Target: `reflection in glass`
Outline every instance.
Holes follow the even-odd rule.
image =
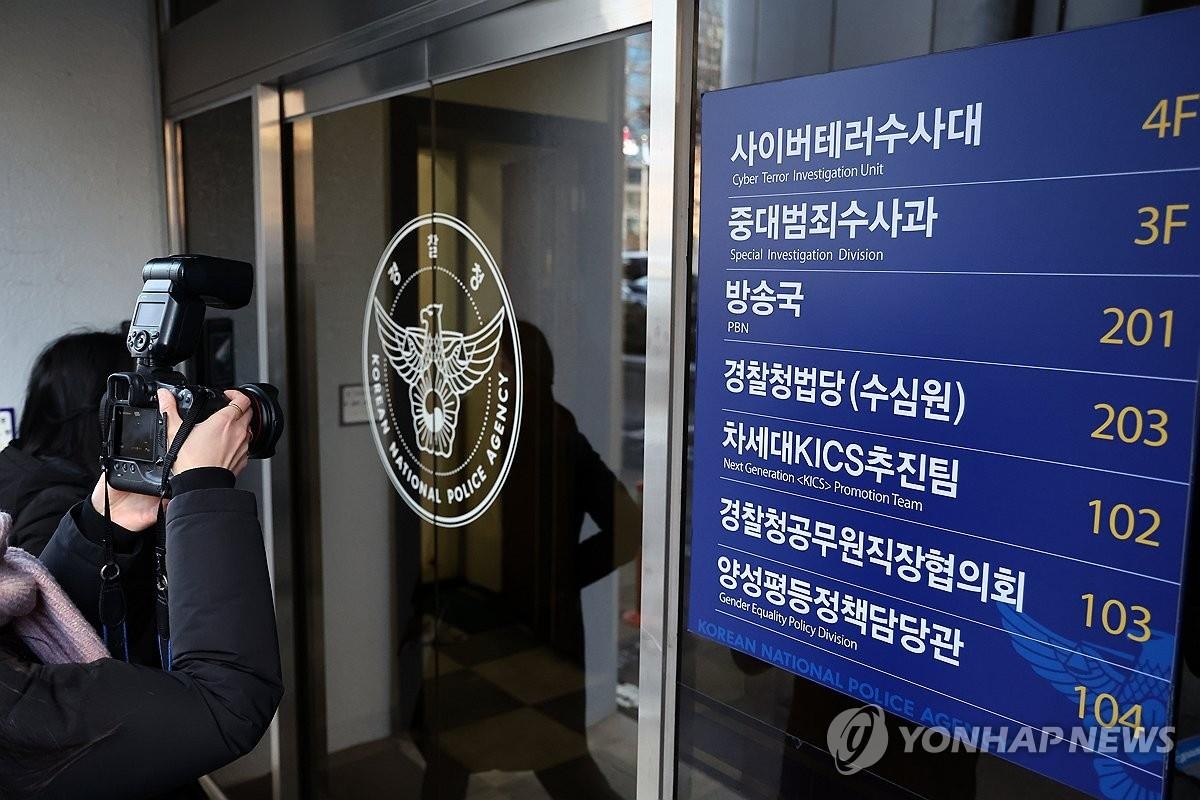
[[[292,125],[296,329],[308,415],[317,422],[300,447],[306,498],[309,641],[305,691],[314,781],[322,795],[337,798],[416,796],[435,798],[514,797],[633,798],[636,782],[639,571],[645,348],[645,250],[649,35],[638,35],[436,86],[431,90],[322,115]],[[339,386],[362,382],[362,333],[378,336],[376,315],[364,314],[375,268],[393,235],[413,218],[435,212],[463,221],[489,249],[508,288],[520,342],[524,404],[513,462],[503,490],[483,514],[461,526],[423,521],[400,499],[380,463],[369,425],[342,424]],[[471,307],[473,259],[458,245],[437,249],[417,242],[392,254],[404,276],[417,273],[396,318],[436,307],[442,332],[476,332],[491,318]],[[473,435],[497,416],[486,392],[463,391],[454,410],[455,435],[449,446],[422,448],[418,467],[440,498],[438,516],[453,516],[464,500],[449,498],[450,473]],[[414,408],[407,394],[391,404],[397,427],[413,432]],[[495,357],[495,370],[513,373],[516,355],[506,334]],[[414,412],[436,425],[441,405],[422,402]]]
[[[421,747],[429,764],[424,785],[426,796],[467,797],[485,784],[517,796],[632,798],[636,741],[637,604],[636,557],[640,542],[640,511],[629,490],[640,481],[644,359],[644,300],[638,304],[636,280],[644,275],[644,198],[647,37],[642,35],[435,88],[428,174],[435,210],[468,221],[497,257],[518,316],[525,390],[523,419],[512,472],[490,512],[464,528],[427,531],[426,548],[439,562],[425,602],[440,613],[425,617],[437,687],[427,687]]]

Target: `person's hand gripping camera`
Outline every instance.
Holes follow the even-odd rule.
[[[251,429],[250,398],[236,389],[223,392],[230,402],[205,420],[195,425],[175,458],[173,473],[177,475],[190,469],[213,467],[228,469],[236,475],[240,474],[248,464],[252,434]],[[146,530],[156,523],[160,503],[167,503],[157,496],[118,490],[109,485],[108,489],[109,507],[113,523],[133,532]],[[160,389],[157,393],[159,408],[166,421],[168,443],[173,442],[183,422],[174,397],[168,390]],[[101,475],[91,495],[92,507],[102,516],[105,512],[105,476]]]
[[[229,397],[205,385],[192,383],[179,367],[197,354],[203,341],[216,347],[203,333],[206,308],[237,309],[248,305],[254,286],[253,269],[249,263],[196,254],[185,254],[152,259],[142,268],[143,283],[129,325],[125,344],[136,362],[135,370],[110,374],[101,404],[102,455],[111,488],[152,496],[167,496],[169,489],[167,471],[187,469],[187,456],[178,465],[159,411],[169,409],[176,425],[182,418],[185,432],[192,423],[202,423],[215,414],[243,417],[250,430],[249,458],[271,458],[285,425],[276,387],[261,382],[237,385],[239,408],[224,411]],[[225,338],[223,348],[232,348],[232,341]],[[166,398],[161,391],[166,388],[172,395]]]

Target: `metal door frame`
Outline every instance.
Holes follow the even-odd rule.
[[[257,85],[179,116],[163,120],[168,242],[171,252],[183,252],[186,240],[186,206],[182,156],[182,123],[189,117],[245,99],[251,104],[254,193],[255,276],[254,299],[256,308],[259,375],[286,391],[288,386],[286,308],[284,289],[282,134],[279,91],[271,86]],[[288,685],[295,676],[295,609],[292,538],[275,534],[292,529],[291,447],[286,435],[277,446],[275,458],[263,462],[263,506],[261,514],[275,601],[283,676]],[[269,730],[274,798],[298,798],[297,771],[283,766],[298,763],[294,695],[286,692]]]
[[[260,81],[214,100],[206,94],[203,105],[173,105],[163,124],[169,242],[175,252],[185,241],[186,190],[182,183],[181,123],[190,116],[242,99],[251,99],[255,186],[256,295],[261,373],[287,395],[298,387],[290,370],[285,269],[284,125],[305,117],[371,101],[587,45],[651,25],[651,82],[650,199],[649,225],[645,445],[637,796],[645,799],[674,797],[676,748],[675,735],[684,473],[686,456],[685,403],[691,210],[696,2],[688,0],[532,0],[345,65],[294,80],[285,74],[266,84]],[[285,683],[297,685],[297,593],[293,524],[298,487],[293,486],[291,449],[286,436],[273,462],[265,462],[263,523],[269,545]],[[296,697],[288,692],[270,731],[274,798],[285,800],[302,797]]]

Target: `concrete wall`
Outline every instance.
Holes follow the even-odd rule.
[[[147,259],[165,253],[166,241],[161,138],[157,102],[153,11],[149,0],[5,0],[0,17],[0,304],[0,406],[21,407],[30,363],[47,341],[78,327],[111,327],[130,315],[140,283],[140,267]]]

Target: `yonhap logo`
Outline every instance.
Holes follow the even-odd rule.
[[[827,732],[827,746],[834,759],[837,770],[843,775],[852,775],[877,763],[887,750],[888,738],[883,709],[876,705],[867,705],[862,707],[849,709],[837,715],[832,721]]]
[[[481,240],[464,222],[446,214],[430,214],[413,219],[392,238],[377,265],[366,307],[363,332],[363,367],[373,436],[381,460],[397,492],[422,519],[443,526],[464,526],[484,513],[500,493],[513,459],[521,415],[523,390],[520,345],[511,302],[496,261]]]

